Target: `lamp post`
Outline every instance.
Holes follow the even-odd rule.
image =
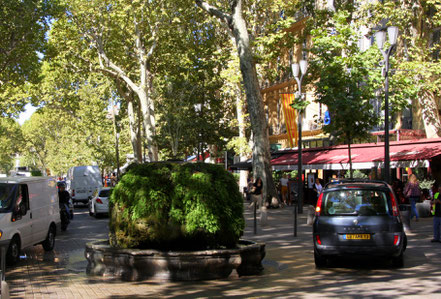
[[[302,166],[302,109],[298,109],[298,192],[297,205],[299,208],[299,213],[302,213],[303,203],[303,197]],[[298,91],[295,95],[303,100],[304,98],[301,87],[302,80],[307,71],[308,64],[306,60],[300,60],[300,63],[295,63],[291,65],[293,74],[298,86]],[[294,233],[296,236],[296,231]]]
[[[383,49],[386,37],[386,32],[382,30],[375,33],[375,38],[377,45],[380,50],[382,54],[384,59],[383,64],[382,74],[385,79],[385,104],[384,102],[385,110],[385,147],[384,170],[384,180],[388,183],[390,183],[390,165],[389,142],[389,82],[389,59],[391,54],[393,50],[396,45],[398,33],[398,27],[394,26],[387,27],[387,33],[389,40],[389,48]]]
[[[201,134],[199,129],[198,136],[198,140],[197,157],[197,161],[200,161],[201,159],[200,157],[204,155],[202,154],[201,149]],[[194,108],[197,115],[199,119],[201,118],[202,106],[201,102],[196,104],[194,104]]]

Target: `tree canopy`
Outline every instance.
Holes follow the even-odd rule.
[[[46,44],[47,42],[46,35],[50,25],[51,16],[56,16],[58,11],[55,1],[45,0],[25,0],[23,1],[1,1],[0,14],[0,114],[7,114],[16,113],[21,110],[26,103],[25,96],[21,88],[26,82],[38,82],[40,75],[41,59],[45,54],[47,49]]]

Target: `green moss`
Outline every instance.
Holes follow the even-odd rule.
[[[132,165],[115,188],[110,199],[110,241],[112,246],[123,248],[153,248],[165,250],[195,250],[225,247],[229,248],[235,247],[244,230],[243,203],[235,178],[221,167],[217,165],[197,163],[193,164],[178,164],[157,162],[146,164]]]

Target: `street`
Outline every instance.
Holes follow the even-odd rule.
[[[306,224],[306,213],[299,216],[298,238],[293,238],[293,212],[292,207],[268,210],[269,225],[262,228],[258,227],[257,235],[253,234],[252,210],[245,208],[245,215],[247,222],[244,238],[267,243],[266,256],[263,262],[265,269],[260,276],[239,277],[234,272],[227,280],[188,282],[162,282],[154,281],[132,282],[122,282],[99,277],[88,277],[85,272],[87,263],[84,257],[84,245],[94,239],[106,239],[108,218],[95,219],[89,216],[86,207],[76,207],[75,217],[66,231],[57,235],[55,250],[51,253],[45,253],[40,244],[23,252],[23,257],[19,264],[7,270],[6,279],[10,285],[11,298],[145,298],[149,297],[176,298],[251,297],[284,297],[308,298],[315,297],[344,297],[348,298],[364,296],[369,297],[415,296],[439,297],[441,293],[441,243],[429,243],[432,236],[432,218],[424,218],[417,222],[412,222],[412,232],[408,234],[408,248],[405,254],[404,267],[399,269],[391,267],[386,260],[360,259],[332,261],[326,269],[315,269],[311,236],[312,227]]]

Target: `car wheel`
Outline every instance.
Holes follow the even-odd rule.
[[[395,267],[399,268],[403,267],[404,263],[404,255],[402,251],[400,255],[396,257],[392,257],[392,263],[393,267]]]
[[[49,229],[47,236],[47,237],[43,243],[42,244],[45,251],[52,251],[54,247],[55,243],[55,236],[56,234],[54,226],[51,226]]]
[[[317,269],[318,268],[322,268],[326,266],[327,264],[327,259],[324,257],[319,255],[315,249],[314,252],[314,261]]]
[[[19,260],[20,256],[20,240],[18,236],[14,236],[9,245],[7,252],[6,258],[6,262],[8,265],[12,265],[16,264]]]

